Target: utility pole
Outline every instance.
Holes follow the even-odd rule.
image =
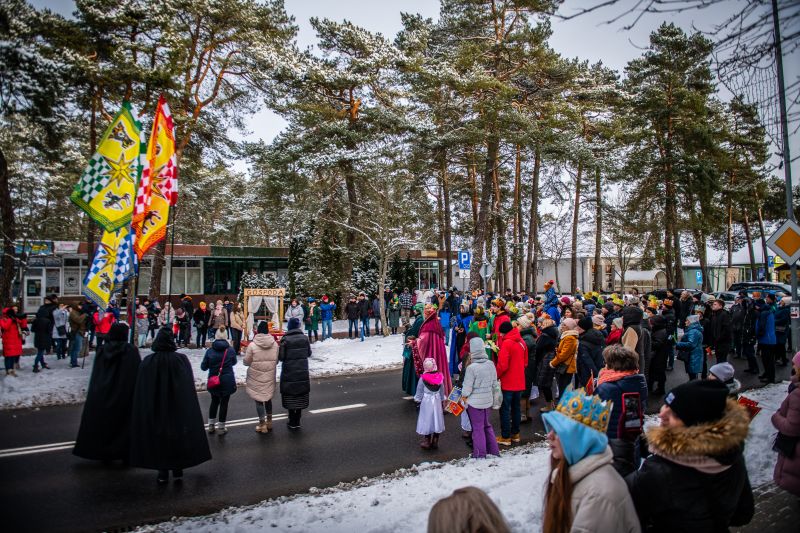
[[[782,139],[782,155],[785,179],[785,187],[787,214],[787,219],[794,221],[791,164],[786,104],[785,87],[778,5],[777,0],[772,0],[772,8],[774,31],[776,65],[777,71]],[[796,312],[800,304],[798,300],[798,285],[797,266],[795,262],[790,266],[791,278],[792,301],[791,306],[792,311],[791,326],[792,352],[800,351],[800,319]]]

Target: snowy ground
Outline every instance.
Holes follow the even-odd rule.
[[[273,499],[254,506],[226,509],[213,515],[191,518],[183,518],[139,529],[139,533],[164,532],[263,531],[297,531],[330,533],[356,531],[370,532],[425,531],[429,510],[438,499],[448,496],[455,488],[472,485],[483,489],[500,508],[513,531],[537,531],[541,529],[543,491],[549,467],[549,449],[541,443],[520,447],[504,452],[501,457],[484,460],[463,459],[441,464],[426,463],[373,479],[365,479],[324,490],[311,489],[309,494]],[[769,419],[786,395],[787,384],[783,383],[746,393],[749,398],[759,401],[763,409],[752,422],[746,446],[746,462],[753,487],[771,481],[776,455],[771,450],[771,436],[775,433]]]
[[[84,399],[91,371],[94,352],[85,361],[85,368],[69,368],[69,359],[57,361],[54,355],[45,357],[51,369],[32,374],[33,356],[21,357],[22,368],[16,377],[0,376],[0,409],[23,407],[35,407],[79,402]],[[309,364],[312,377],[348,374],[402,367],[402,335],[386,337],[369,337],[363,342],[345,339],[332,339],[312,344],[312,354]],[[204,349],[181,349],[191,361],[198,390],[204,390],[207,374],[199,369],[204,353]],[[247,368],[240,362],[234,367],[238,384],[244,384]],[[142,356],[149,354],[150,349],[142,350]]]

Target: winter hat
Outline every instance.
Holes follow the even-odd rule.
[[[561,296],[563,297],[559,300],[565,305],[570,305],[571,303],[571,299],[567,296]]]
[[[593,321],[591,318],[587,317],[582,317],[578,322],[577,326],[581,329],[585,331],[589,331],[589,330],[593,329]]]
[[[602,315],[594,315],[591,319],[593,324],[596,326],[605,326],[605,320]]]
[[[559,436],[565,457],[569,465],[573,465],[590,455],[601,454],[608,448],[608,439],[606,432],[613,403],[609,401],[603,401],[596,395],[586,395],[584,388],[573,390],[571,385],[562,395],[558,405],[555,410],[542,415],[546,432],[553,431]]]
[[[734,375],[734,367],[730,363],[726,362],[714,364],[708,371],[715,376],[719,381],[726,382],[733,379]]]
[[[724,415],[729,389],[723,382],[715,380],[693,380],[673,388],[665,398],[664,401],[687,426],[718,420]]]
[[[699,315],[692,314],[687,317],[686,322],[689,324],[699,323],[700,318]]]
[[[423,366],[424,372],[435,372],[438,370],[436,362],[433,358],[426,358],[423,362]],[[470,346],[472,346],[472,341],[470,341]]]
[[[525,329],[529,328],[531,326],[531,322],[529,318],[524,315],[517,318],[517,324],[520,328]]]
[[[544,288],[546,290],[550,288],[555,284],[554,280],[550,280],[546,282],[545,281]]]
[[[513,328],[513,327],[510,321],[506,321],[501,324],[499,328],[499,333],[502,334],[506,334],[510,332]]]
[[[629,306],[624,308],[622,312],[623,324],[624,327],[639,325],[643,318],[642,310],[637,307],[633,306]]]
[[[123,323],[114,323],[111,327],[108,333],[108,341],[119,341],[123,342],[127,341],[129,329],[127,325]]]
[[[572,318],[567,318],[561,321],[561,322],[564,326],[566,330],[573,330],[577,327],[578,323]]]
[[[257,330],[256,330],[258,334],[267,334],[269,333],[269,329],[266,321],[262,321],[258,323]]]
[[[327,295],[323,295],[322,300],[324,302],[328,302],[329,298]]]
[[[613,318],[612,324],[618,328],[618,329],[622,329],[623,327],[623,319],[622,317],[618,317],[614,319]]]
[[[293,317],[288,321],[287,330],[299,329],[301,326],[300,320],[296,317]]]
[[[225,327],[219,327],[215,335],[215,340],[227,340],[228,336],[227,335],[227,331]]]
[[[469,340],[469,352],[471,357],[480,356],[486,356],[485,347],[485,343],[478,335]]]

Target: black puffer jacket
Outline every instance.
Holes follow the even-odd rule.
[[[733,400],[729,398],[724,417],[717,421],[678,428],[653,427],[647,433],[647,441],[651,454],[644,462],[639,470],[629,473],[625,478],[644,531],[653,532],[695,532],[699,533],[726,532],[729,527],[748,524],[754,514],[754,501],[743,454],[743,448],[749,425],[749,417],[746,411]]]
[[[590,376],[598,377],[600,371],[605,365],[602,352],[606,345],[606,338],[601,332],[593,328],[583,333],[579,336],[579,340],[577,360],[577,382],[576,386],[583,386],[587,383]]]
[[[555,371],[549,364],[554,358],[559,339],[559,333],[557,327],[551,326],[543,330],[537,340],[536,351],[536,362],[539,369],[537,378],[539,388],[551,386]]]
[[[310,344],[302,329],[291,329],[283,336],[279,349],[279,359],[282,363],[280,382],[280,388],[283,406],[288,409],[302,409],[308,407],[308,401],[310,389],[310,381],[308,360],[311,354]]]

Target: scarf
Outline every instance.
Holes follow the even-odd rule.
[[[443,374],[439,372],[435,372],[433,373],[424,373],[420,376],[424,382],[432,386],[440,386],[443,382]]]
[[[624,377],[638,373],[638,370],[617,371],[608,368],[604,368],[600,370],[599,375],[597,379],[597,386],[607,382],[612,382],[617,381],[624,378]]]

